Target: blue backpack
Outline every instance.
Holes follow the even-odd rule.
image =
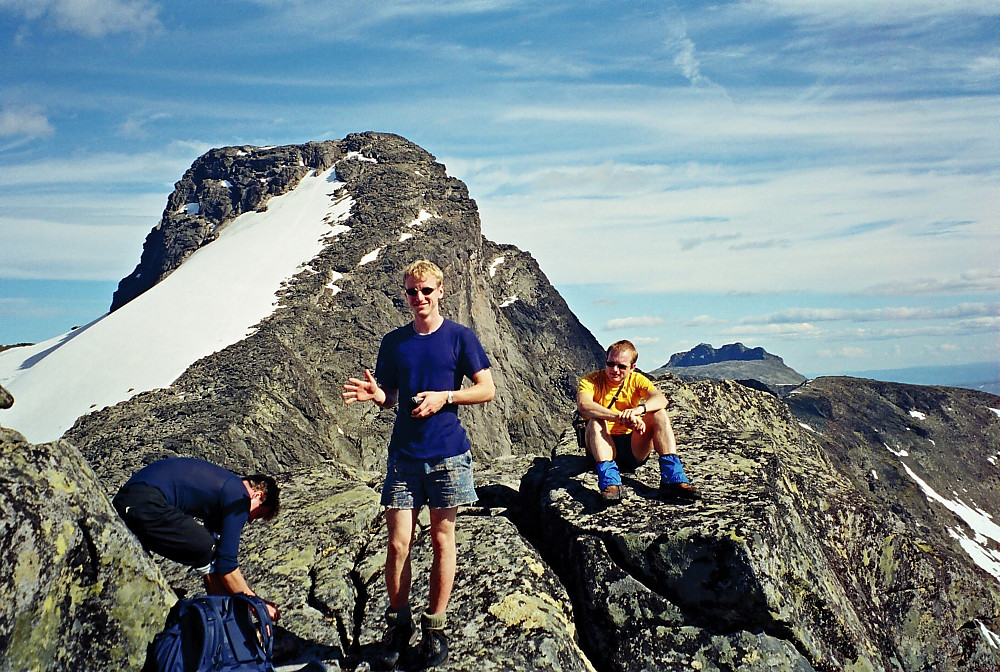
[[[275,672],[271,661],[273,639],[272,622],[263,599],[243,594],[230,596],[199,596],[179,600],[169,612],[164,630],[156,635],[148,650],[144,672],[198,672],[215,671],[238,672]]]

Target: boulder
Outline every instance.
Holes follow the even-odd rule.
[[[17,433],[0,427],[0,547],[4,559],[0,567],[0,670],[102,670],[139,669],[145,658],[146,646],[161,626],[175,598],[158,569],[118,517],[90,466],[73,446],[62,441],[38,445],[29,444]]]

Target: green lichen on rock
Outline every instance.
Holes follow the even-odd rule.
[[[174,599],[163,578],[118,517],[89,466],[73,446],[63,441],[31,446],[16,432],[0,428],[0,546],[9,560],[0,566],[0,585],[7,598],[0,603],[0,670],[128,669],[141,667],[147,647]]]

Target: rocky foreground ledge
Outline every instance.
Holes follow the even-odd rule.
[[[631,496],[621,506],[603,509],[596,491],[595,478],[567,431],[550,455],[481,459],[476,468],[481,502],[462,511],[458,527],[460,568],[449,617],[452,659],[443,670],[997,670],[1000,651],[989,635],[999,630],[1000,582],[972,562],[946,531],[958,524],[939,508],[912,511],[885,505],[885,491],[864,491],[836,466],[835,411],[811,427],[775,397],[733,383],[686,383],[667,377],[657,383],[672,399],[671,413],[688,472],[705,493],[697,505],[667,504],[655,498],[656,466],[651,461],[626,482]],[[111,488],[99,481],[70,443],[27,445],[15,432],[0,432],[0,510],[4,557],[0,586],[14,598],[0,602],[0,669],[137,669],[143,648],[161,626],[172,597],[166,585],[199,591],[198,578],[166,561],[155,564],[137,546],[111,510],[106,497]],[[284,671],[319,659],[330,669],[366,670],[370,646],[380,637],[386,600],[381,575],[386,540],[377,496],[380,475],[329,462],[284,473],[282,514],[274,523],[248,527],[242,568],[264,595],[284,608],[276,652]],[[968,391],[948,392],[947,409],[978,421],[996,398]],[[430,540],[420,535],[415,554],[414,608],[426,598]],[[916,486],[892,453],[881,465],[880,483],[895,481],[902,493]],[[949,445],[944,426],[910,438],[963,455],[961,447]]]

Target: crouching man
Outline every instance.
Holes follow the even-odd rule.
[[[243,525],[259,519],[270,520],[277,514],[279,507],[279,490],[274,478],[262,475],[240,477],[222,467],[199,459],[181,457],[162,460],[149,465],[134,474],[121,488],[113,500],[113,505],[129,529],[138,537],[144,548],[179,563],[195,568],[204,575],[205,589],[208,594],[222,595],[242,593],[254,595],[239,568],[238,554]],[[277,621],[281,615],[275,604],[265,601],[272,620]]]
[[[660,479],[660,494],[664,499],[692,501],[701,497],[697,489],[690,484],[677,453],[676,442],[666,409],[669,400],[645,376],[635,370],[638,354],[633,344],[625,339],[611,345],[607,350],[605,368],[593,372],[582,378],[578,386],[577,405],[582,416],[588,420],[586,428],[586,450],[595,463],[602,500],[610,504],[621,502],[623,492],[620,471],[633,472],[645,462],[654,449],[659,457]]]

